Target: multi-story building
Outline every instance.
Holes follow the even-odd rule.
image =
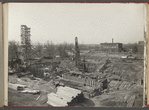
[[[144,52],[144,41],[139,41],[137,46],[138,50],[138,54],[142,55],[142,59],[143,58]]]
[[[105,52],[121,52],[123,48],[123,44],[121,43],[103,43],[99,44],[101,45],[101,50]]]
[[[138,44],[140,45],[144,45],[144,41],[139,41]]]

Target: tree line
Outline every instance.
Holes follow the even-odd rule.
[[[131,44],[123,44],[123,51],[125,52],[129,52],[130,50],[134,53],[136,53],[140,55],[143,55],[144,53],[144,45],[136,44],[138,43],[135,43]]]
[[[34,51],[29,51],[33,53],[34,53],[35,57],[40,57],[49,56],[54,57],[52,56],[58,55],[63,58],[68,57],[67,51],[71,52],[75,52],[72,50],[75,48],[74,44],[65,42],[59,44],[55,44],[51,41],[47,41],[47,42],[43,44],[43,43],[38,42],[36,43],[32,43],[31,48]],[[17,42],[13,40],[14,41],[9,41],[8,52],[9,59],[14,58],[18,58],[21,53],[21,45],[19,45],[19,42]],[[143,55],[144,51],[144,45],[140,45],[136,43],[132,43],[134,44],[123,44],[123,52],[129,52],[130,50],[134,53],[139,53],[137,54]],[[82,50],[91,50],[100,51],[100,45],[91,45],[83,44],[79,44],[79,49]]]
[[[33,44],[29,46],[29,49],[31,49],[30,54],[31,55],[38,57],[50,56],[52,57],[56,55],[58,55],[62,57],[62,58],[67,57],[68,57],[67,51],[72,51],[72,48],[74,48],[74,45],[72,44],[66,43],[66,42],[58,44],[55,44],[51,41],[52,42],[48,41],[47,42],[43,44],[38,42]],[[20,53],[21,55],[22,49],[21,45],[19,45],[19,42],[17,42],[13,40],[14,41],[9,41],[8,46],[8,55],[9,59],[15,58],[19,58]]]

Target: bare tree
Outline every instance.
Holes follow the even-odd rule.
[[[124,44],[124,48],[123,46],[124,50],[126,50],[126,52],[129,52],[130,48],[134,54],[135,53],[138,52],[138,44],[137,43],[129,44],[131,43],[127,44]]]
[[[58,49],[59,53],[62,58],[67,57],[68,57],[68,55],[66,51],[66,50],[68,47],[67,43],[65,41],[63,44],[59,44]]]
[[[46,45],[45,43],[46,49],[46,54],[49,56],[53,56],[55,51],[55,46],[52,42],[51,40],[51,42],[47,41]]]
[[[19,56],[19,53],[18,48],[19,50],[19,46],[18,42],[14,41],[9,41],[8,46],[8,53],[9,59],[16,58],[20,57]]]
[[[41,57],[43,52],[42,49],[43,49],[43,45],[42,44],[38,42],[35,46],[35,51],[38,55],[39,56]]]

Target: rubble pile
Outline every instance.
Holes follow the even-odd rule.
[[[65,71],[63,70],[72,71],[79,72],[79,69],[77,67],[76,69],[75,62],[67,60],[63,60],[63,62],[62,60],[59,66],[57,67],[62,69],[60,70],[62,70]]]

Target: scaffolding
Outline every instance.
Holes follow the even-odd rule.
[[[22,54],[22,60],[27,63],[28,63],[28,59],[29,61],[31,54],[30,56],[31,50],[31,44],[30,35],[31,37],[30,32],[30,28],[29,28],[25,25],[21,25],[21,44],[22,52],[21,50]]]
[[[22,58],[21,58],[23,62],[27,63],[25,64],[26,66],[31,64],[30,59],[32,59],[32,57],[35,53],[36,55],[37,56],[39,57],[34,50],[33,47],[35,48],[35,47],[31,45],[31,41],[30,36],[31,36],[30,31],[31,28],[29,28],[25,25],[21,25],[21,54]]]
[[[29,28],[25,25],[21,25],[21,45],[29,45],[30,43],[30,35],[31,37],[30,32],[30,28]]]

